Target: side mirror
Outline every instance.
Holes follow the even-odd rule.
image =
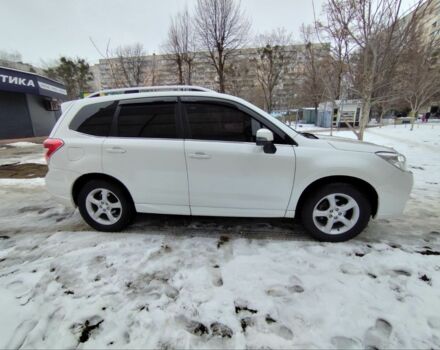
[[[276,148],[274,144],[273,143],[274,137],[273,133],[269,130],[264,128],[262,128],[256,131],[256,144],[259,146],[263,146],[263,149],[265,153],[267,153],[272,154],[276,152]]]
[[[256,144],[260,146],[264,146],[265,144],[269,142],[273,142],[274,138],[273,133],[269,130],[264,128],[260,128],[262,129],[257,130],[256,135]]]

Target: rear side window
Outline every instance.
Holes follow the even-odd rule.
[[[108,101],[110,102],[98,103],[84,106],[77,114],[70,124],[70,129],[83,133],[96,136],[107,136],[109,135],[113,118],[117,105],[117,101]]]
[[[176,115],[176,108],[177,104],[174,102],[150,102],[152,103],[136,104],[130,104],[122,105],[119,113],[118,122],[118,137],[124,137],[153,138],[177,138]]]

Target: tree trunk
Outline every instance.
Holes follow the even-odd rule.
[[[191,85],[192,75],[192,63],[193,62],[189,61],[187,63],[188,69],[187,80],[187,84],[190,85]]]
[[[273,108],[273,91],[268,91],[267,109],[267,112],[270,114],[272,112]]]
[[[178,68],[178,74],[179,80],[179,84],[182,85],[184,84],[183,71],[182,62],[180,61],[177,62]]]
[[[221,71],[219,73],[219,92],[221,93],[225,93],[225,80],[224,73],[225,72]]]
[[[318,105],[315,101],[314,109],[315,115],[315,126],[317,121],[318,115]]]
[[[219,79],[219,92],[221,93],[225,93],[225,74],[224,70],[225,64],[223,53],[223,49],[222,47],[218,47],[217,49],[218,59],[218,69],[217,71]]]
[[[330,136],[333,136],[333,127],[335,116],[337,119],[337,114],[334,113],[334,109],[335,110],[337,106],[336,105],[335,100],[332,101],[332,102],[330,114]],[[325,109],[327,112],[327,107]]]
[[[368,125],[370,112],[371,108],[371,101],[369,98],[365,98],[362,104],[362,110],[361,117],[359,121],[359,131],[356,135],[358,139],[362,141],[364,137],[364,134],[366,126]]]
[[[330,116],[331,117],[330,122],[331,120],[330,127],[330,136],[333,136],[333,120],[334,116],[333,115],[333,111]]]
[[[410,131],[413,131],[416,118],[417,118],[418,112],[419,111],[417,111],[413,109],[412,109],[409,114],[410,118],[411,126]]]
[[[387,111],[383,108],[380,115],[379,124],[380,129],[383,125],[383,116],[384,116],[386,112]]]

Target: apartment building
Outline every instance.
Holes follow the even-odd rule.
[[[139,82],[129,81],[130,77],[125,76],[127,72],[121,72],[119,58],[103,59],[93,68],[96,72],[94,85],[100,89],[141,85],[174,85],[179,83],[177,65],[169,55],[163,54],[153,54],[144,57],[142,77]],[[226,74],[227,92],[245,99],[259,106],[264,108],[264,96],[258,80],[257,69],[257,61],[261,51],[256,48],[244,48],[236,51],[230,58]],[[298,77],[304,65],[304,45],[292,45],[284,47],[288,61],[279,83],[275,89],[275,109],[284,110],[291,108],[294,102],[296,88],[298,84]],[[193,68],[191,74],[190,84],[218,90],[218,77],[215,69],[206,53],[198,51],[194,56]],[[315,44],[323,52],[329,48],[325,45]],[[189,83],[187,70],[184,66],[185,83]]]

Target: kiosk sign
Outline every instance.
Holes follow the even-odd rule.
[[[50,79],[33,74],[25,72],[0,67],[0,90],[7,91],[45,96],[49,97],[65,99],[67,95],[65,87],[61,84]]]
[[[34,93],[34,94],[38,93],[36,78],[29,74],[24,73],[17,71],[1,69],[0,67],[0,89],[10,91],[28,93]]]

